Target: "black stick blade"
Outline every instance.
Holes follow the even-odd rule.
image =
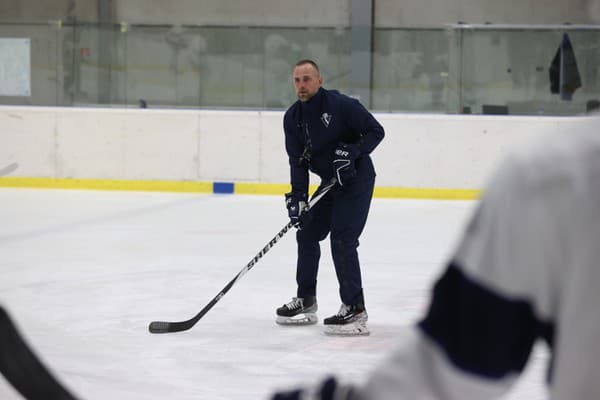
[[[169,327],[170,327],[170,323],[168,322],[158,321],[154,321],[149,324],[149,332],[152,333],[166,333],[170,332]]]
[[[156,334],[165,333],[178,332],[188,330],[194,325],[197,319],[191,319],[191,320],[176,322],[154,321],[149,324],[149,332]]]

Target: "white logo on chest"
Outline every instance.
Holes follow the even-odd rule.
[[[326,128],[328,127],[332,118],[332,115],[329,114],[325,112],[325,113],[322,114],[321,119],[322,122]]]

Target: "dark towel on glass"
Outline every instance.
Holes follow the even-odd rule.
[[[551,93],[556,94],[560,94],[561,99],[566,100],[571,100],[576,89],[581,87],[581,78],[578,69],[572,45],[567,34],[565,32],[551,64],[549,71]]]

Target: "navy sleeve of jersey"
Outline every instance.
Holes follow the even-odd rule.
[[[358,100],[350,98],[347,104],[346,111],[346,117],[349,125],[352,129],[357,130],[360,135],[358,143],[361,153],[366,154],[370,154],[382,140],[385,134],[382,126],[374,117]]]
[[[512,373],[520,374],[524,369],[535,341],[538,337],[548,335],[548,327],[536,319],[530,303],[521,299],[511,299],[493,291],[466,276],[456,264],[451,263],[434,288],[432,302],[426,317],[419,325],[428,336],[441,347],[453,364],[463,370],[490,379],[501,379]]]
[[[285,146],[289,161],[290,169],[290,180],[292,191],[299,192],[308,193],[309,183],[308,163],[302,156],[304,151],[304,143],[297,137],[297,128],[288,111],[284,117]]]

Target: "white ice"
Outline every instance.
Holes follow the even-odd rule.
[[[264,247],[287,222],[286,211],[280,196],[214,195],[20,189],[0,189],[0,303],[7,309],[30,345],[60,380],[82,399],[184,399],[266,399],[277,388],[290,388],[302,383],[315,383],[331,372],[346,380],[362,382],[370,370],[395,347],[427,306],[429,286],[443,267],[473,207],[472,201],[450,201],[374,199],[359,249],[371,335],[367,337],[330,337],[322,334],[323,324],[306,327],[282,327],[274,324],[274,310],[295,294],[295,233],[288,233],[188,332],[157,335],[148,333],[148,322],[155,320],[186,320],[198,312]],[[506,400],[544,400],[545,349],[537,347],[527,372]],[[328,240],[323,242],[318,291],[320,319],[338,311],[339,300]],[[0,398],[9,400],[21,397],[0,377]]]

